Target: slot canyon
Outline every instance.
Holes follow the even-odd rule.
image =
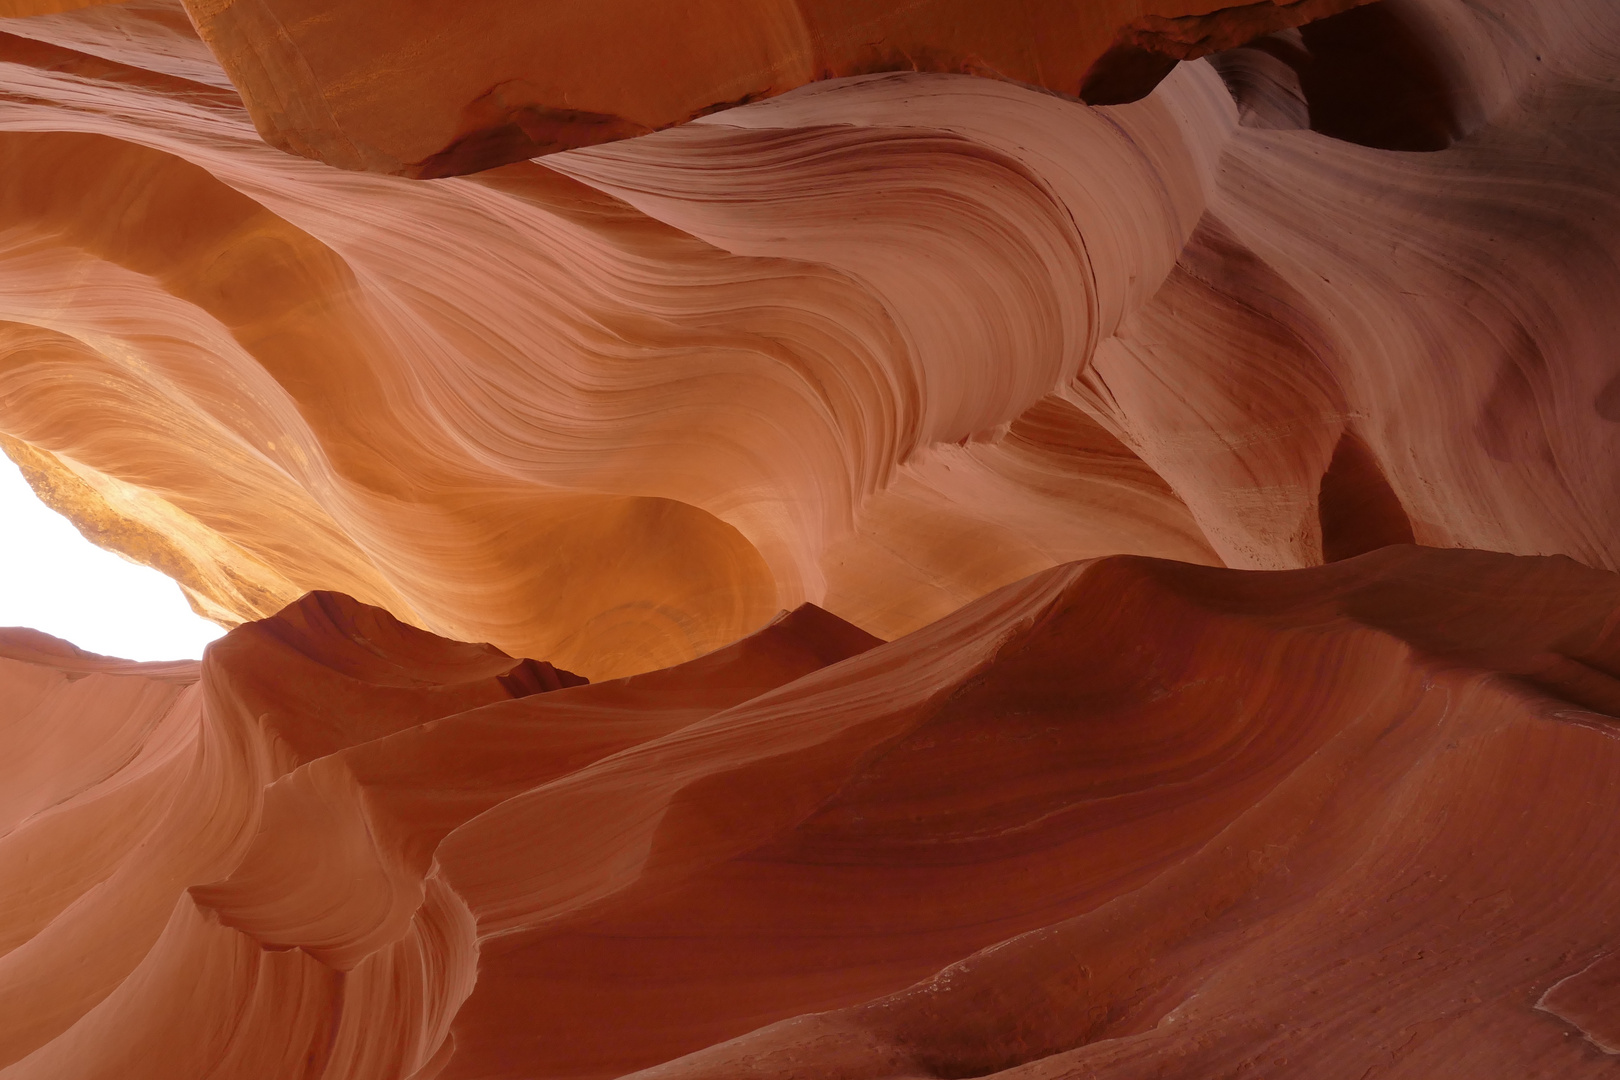
[[[0,0],[0,450],[88,540],[172,577],[196,612],[229,630],[195,660],[123,661],[28,628],[0,628],[0,1080],[1598,1080],[1620,1072],[1620,2],[1599,0]]]

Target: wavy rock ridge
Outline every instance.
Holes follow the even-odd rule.
[[[8,823],[0,858],[16,868],[50,850],[49,872],[8,873],[4,1077],[421,1077],[713,1077],[1208,1076],[1262,1064],[1271,1076],[1606,1075],[1613,1066],[1612,966],[1620,827],[1604,807],[1620,795],[1620,583],[1572,561],[1394,547],[1327,567],[1267,575],[1127,557],[1064,566],[1007,587],[889,645],[810,605],[707,657],[650,674],[535,693],[516,686],[510,657],[432,637],[333,593],[229,633],[202,664],[142,665],[96,659],[22,631],[5,638]]]
[[[198,610],[233,630],[198,664],[140,665],[91,656],[27,630],[0,633],[0,1077],[686,1078],[1599,1077],[1620,1050],[1615,879],[1620,593],[1620,322],[1620,10],[1608,0],[914,3],[377,3],[372,0],[0,0],[0,447],[87,537],[174,576]]]
[[[653,135],[429,184],[329,169],[265,147],[228,78],[172,2],[141,1],[7,21],[0,47],[4,238],[0,433],[43,493],[91,534],[181,579],[199,609],[228,624],[267,616],[312,588],[342,591],[434,631],[606,678],[690,659],[761,626],[774,612],[810,600],[884,638],[909,632],[994,588],[1064,561],[1122,552],[1263,569],[1303,565],[1393,540],[1549,554],[1614,568],[1615,453],[1607,297],[1615,288],[1614,13],[1607,3],[1465,5],[1442,0],[1363,7],[1183,66],[1139,103],[1094,109],[1002,81],[913,72],[831,81]],[[1352,105],[1364,91],[1384,129],[1357,128]],[[1344,524],[1362,504],[1383,506],[1371,525]]]

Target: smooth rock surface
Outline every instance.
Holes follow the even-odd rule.
[[[198,611],[233,629],[197,663],[146,665],[90,655],[31,630],[0,630],[0,1080],[266,1080],[1184,1078],[1563,1080],[1612,1075],[1620,1039],[1620,367],[1620,10],[1609,0],[1382,0],[1378,3],[695,4],[182,0],[75,3],[0,4],[0,447],[88,538],[177,579]]]
[[[1392,546],[1325,567],[1267,574],[1128,557],[1069,564],[1006,587],[888,645],[810,605],[711,655],[659,672],[531,694],[508,677],[525,666],[488,648],[438,640],[336,594],[318,594],[213,644],[202,664],[139,665],[102,659],[20,630],[5,634],[4,928],[2,1077],[612,1077],[862,1077],[1222,1075],[1260,1061],[1270,1076],[1607,1076],[1611,1068],[1620,819],[1606,811],[1620,794],[1620,581],[1567,560]]]
[[[1174,64],[1356,6],[1369,0],[1271,0],[1235,5],[1216,0],[1035,0],[996,6],[955,0],[699,0],[670,6],[630,0],[553,0],[463,0],[452,7],[416,0],[186,0],[186,9],[238,89],[260,132],[269,144],[344,168],[429,178],[464,174],[545,154],[631,137],[774,95],[817,80],[889,71],[959,73],[1010,81],[1093,101],[1113,91],[1112,69],[1145,56],[1160,79]],[[1157,81],[1137,79],[1143,94]]]
[[[39,490],[96,538],[180,579],[201,611],[226,624],[268,616],[309,589],[337,589],[428,629],[605,678],[677,663],[731,641],[807,600],[886,638],[910,632],[996,587],[1064,561],[1120,552],[1264,569],[1307,565],[1394,540],[1572,557],[1599,569],[1617,566],[1613,291],[1619,287],[1614,63],[1620,24],[1612,4],[1392,0],[1374,9],[1401,48],[1380,54],[1360,8],[1180,67],[1139,103],[1097,109],[999,80],[911,72],[823,82],[665,132],[430,184],[336,170],[271,150],[173,0],[140,1],[6,21],[0,45],[4,244],[0,257],[0,432]],[[1390,132],[1440,130],[1419,90],[1443,80],[1447,147],[1426,152],[1381,149],[1296,126],[1328,100],[1327,127],[1360,139],[1342,103],[1402,62],[1419,74],[1366,104]],[[1344,524],[1364,504],[1373,524]]]

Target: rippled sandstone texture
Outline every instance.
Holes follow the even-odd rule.
[[[46,496],[100,539],[181,579],[201,611],[227,624],[267,616],[311,589],[336,589],[430,630],[605,678],[691,659],[808,600],[886,639],[914,630],[994,588],[1067,560],[1124,552],[1257,569],[1302,566],[1396,540],[1570,556],[1600,569],[1616,567],[1615,212],[1615,8],[1604,2],[1468,4],[1430,0],[1364,6],[1180,66],[1142,101],[1098,109],[1002,80],[915,72],[835,79],[649,135],[431,183],[336,169],[272,150],[183,10],[168,0],[138,0],[6,21],[1,41],[0,434]]]
[[[89,537],[170,574],[229,634],[199,664],[129,665],[18,630],[0,641],[0,1077],[432,1078],[743,1077],[1600,1077],[1620,1053],[1617,926],[1620,330],[1620,9],[1606,0],[1268,4],[571,4],[0,2],[0,446]]]
[[[337,594],[319,594],[217,642],[200,665],[110,662],[25,630],[0,634],[4,795],[0,1077],[613,1077],[940,1077],[1341,1076],[1600,1077],[1615,1068],[1614,966],[1620,859],[1620,580],[1569,561],[1396,546],[1325,567],[1266,574],[1130,557],[1064,565],[1002,589],[887,645],[810,604],[710,656],[656,672],[587,685],[551,668],[433,637]]]

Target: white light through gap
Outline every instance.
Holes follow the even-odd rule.
[[[85,540],[68,521],[38,500],[14,464],[0,455],[0,626],[27,626],[52,634],[90,652],[136,660],[172,660],[201,657],[202,647],[225,631],[193,613],[176,583],[158,571],[132,563]]]

